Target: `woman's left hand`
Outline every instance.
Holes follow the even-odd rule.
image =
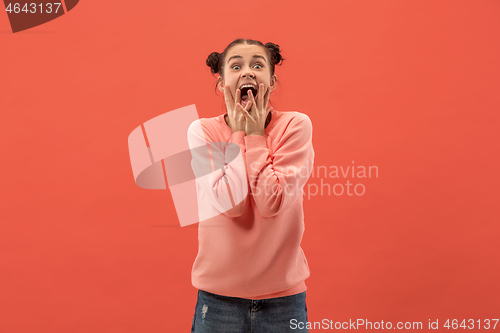
[[[237,104],[237,108],[243,115],[246,119],[246,125],[245,129],[246,135],[259,135],[264,136],[265,130],[265,125],[267,117],[269,113],[272,109],[272,107],[267,107],[271,90],[268,86],[266,93],[264,90],[264,85],[262,82],[259,86],[258,99],[256,103],[255,99],[250,89],[248,92],[249,100],[252,103],[250,113],[251,111],[252,115],[239,103]]]

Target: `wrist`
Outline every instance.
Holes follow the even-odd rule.
[[[242,129],[235,129],[231,132],[234,133],[241,131],[245,132],[246,135],[246,132]]]
[[[250,133],[245,134],[248,136],[257,135],[259,135],[265,137],[265,134],[263,133],[252,132]]]

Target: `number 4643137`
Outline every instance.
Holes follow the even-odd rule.
[[[31,4],[25,3],[23,7],[18,3],[9,3],[6,9],[7,12],[12,13],[22,13],[20,12],[28,13],[57,13],[60,8],[61,3],[30,3]]]
[[[472,329],[476,327],[476,328],[481,329],[481,328],[486,329],[495,329],[499,319],[484,319],[482,323],[480,319],[476,320],[475,322],[472,318],[467,321],[464,319],[459,325],[459,320],[455,319],[452,320],[448,319],[443,326],[444,327],[448,329],[458,329],[459,327],[465,329]]]

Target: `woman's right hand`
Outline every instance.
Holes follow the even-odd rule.
[[[233,133],[239,131],[245,131],[246,125],[246,119],[244,115],[237,109],[236,105],[239,103],[241,104],[241,90],[239,89],[236,90],[236,98],[233,98],[232,94],[228,85],[224,86],[224,93],[225,101],[228,113],[228,124],[231,129]],[[252,102],[249,100],[244,109],[250,112],[251,108]]]

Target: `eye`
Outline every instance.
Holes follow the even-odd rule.
[[[234,69],[234,67],[239,67],[239,65],[234,65],[230,68]]]
[[[262,66],[261,65],[257,63],[257,64],[254,65],[254,67],[257,66],[261,66],[258,68],[262,68]]]

